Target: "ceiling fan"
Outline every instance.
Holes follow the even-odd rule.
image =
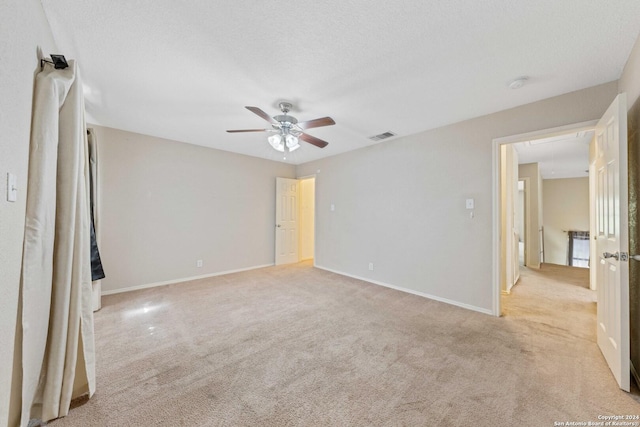
[[[294,151],[300,147],[299,139],[318,147],[323,148],[329,144],[325,141],[303,132],[304,130],[312,128],[334,125],[335,121],[329,117],[320,118],[303,122],[300,122],[294,117],[287,114],[292,108],[292,104],[287,102],[281,102],[278,104],[283,114],[271,117],[261,109],[257,107],[246,106],[245,108],[262,118],[271,124],[272,129],[258,129],[226,130],[230,133],[251,132],[270,132],[274,134],[267,138],[271,146],[279,152]]]

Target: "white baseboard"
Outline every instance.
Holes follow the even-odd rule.
[[[518,277],[514,283],[509,285],[506,290],[501,290],[501,294],[504,295],[510,295],[511,293],[511,291],[515,285],[516,285],[520,278],[520,275],[518,275]]]
[[[208,274],[177,279],[134,286],[112,290],[103,291],[101,295],[108,295],[121,293],[156,287],[161,286],[190,281],[212,277],[235,273],[263,268],[275,265],[272,263],[261,265],[238,269],[230,270]]]
[[[489,315],[494,315],[492,309],[487,309],[456,301],[432,295],[409,289],[362,277],[346,273],[329,268],[318,265],[313,265],[317,268],[338,274],[360,280],[377,285],[389,288],[403,292],[419,296],[459,307]]]

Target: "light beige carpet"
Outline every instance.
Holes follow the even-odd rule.
[[[53,427],[78,426],[546,426],[569,421],[597,421],[599,415],[640,414],[638,391],[628,394],[618,389],[595,343],[595,305],[592,294],[572,269],[565,274],[571,283],[553,278],[559,274],[524,269],[521,281],[503,301],[505,317],[496,318],[323,271],[304,263],[291,266],[281,266],[105,297],[102,310],[96,314],[97,392],[93,398],[73,409],[68,417],[50,423]]]

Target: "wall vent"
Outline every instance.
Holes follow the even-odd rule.
[[[374,136],[368,137],[373,141],[379,141],[392,137],[397,135],[394,132],[388,131]]]

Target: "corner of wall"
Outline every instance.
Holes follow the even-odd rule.
[[[635,44],[631,51],[620,78],[618,81],[618,93],[626,92],[627,96],[628,108],[630,109],[638,98],[640,98],[640,35],[635,43]]]

